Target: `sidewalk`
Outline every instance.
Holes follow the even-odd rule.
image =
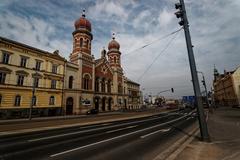
[[[201,142],[198,138],[193,136],[191,141],[186,145],[183,144],[179,149],[171,154],[166,160],[239,160],[240,158],[240,109],[227,107],[224,108],[219,108],[213,112],[215,113],[209,115],[208,126],[211,142],[207,143],[208,142]],[[199,138],[199,132],[197,132],[198,136]],[[181,152],[178,151],[181,150]]]
[[[33,117],[30,121],[29,118],[13,119],[8,119],[0,120],[0,125],[7,124],[11,124],[24,123],[33,122],[48,121],[57,120],[72,119],[83,118],[87,118],[91,117],[91,115],[82,114],[78,115],[67,115],[59,116],[43,117]],[[123,114],[123,112],[117,111],[113,111],[109,112],[105,112],[99,113],[97,115],[98,117],[103,116],[114,115]]]
[[[85,118],[80,117],[74,118],[62,119],[50,120],[52,121],[47,120],[33,121],[28,121],[26,120],[19,123],[9,123],[11,124],[6,123],[0,124],[0,136],[6,136],[25,133],[43,131],[47,130],[58,129],[68,127],[80,126],[87,125],[103,123],[110,123],[114,121],[118,121],[123,120],[138,118],[155,115],[156,114],[173,111],[174,110],[156,109],[158,110],[153,110],[142,112],[127,112],[115,114],[111,114],[103,116],[104,115],[100,116],[95,115],[85,116]]]

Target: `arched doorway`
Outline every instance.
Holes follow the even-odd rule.
[[[106,97],[103,97],[102,100],[102,111],[105,111],[106,103]]]
[[[66,115],[70,115],[73,114],[73,98],[72,97],[68,97],[66,103]]]
[[[95,109],[99,110],[99,104],[100,98],[99,97],[95,97],[94,100]]]
[[[110,112],[112,103],[112,98],[110,97],[108,100],[108,109]]]

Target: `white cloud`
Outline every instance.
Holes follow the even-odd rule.
[[[164,48],[171,37],[160,41],[154,44],[137,51],[128,56],[124,57],[124,55],[177,29],[179,20],[174,15],[175,10],[174,5],[177,0],[149,1],[105,0],[89,1],[85,0],[74,3],[74,0],[69,3],[65,2],[68,7],[61,7],[62,2],[59,6],[54,3],[44,5],[31,1],[24,6],[22,5],[18,6],[20,10],[16,11],[8,8],[12,4],[16,5],[19,1],[5,1],[0,4],[0,10],[6,10],[0,13],[0,34],[7,37],[45,50],[52,51],[58,48],[67,58],[72,48],[71,30],[62,29],[60,33],[58,28],[65,27],[73,27],[74,20],[78,18],[84,6],[87,10],[87,17],[92,23],[94,38],[92,51],[97,58],[102,47],[107,45],[110,40],[110,36],[111,31],[120,32],[115,39],[121,44],[122,58],[122,63],[128,77],[136,81],[139,77],[154,59],[160,51]],[[212,84],[212,69],[214,63],[221,70],[225,69],[230,70],[239,65],[240,53],[239,55],[240,27],[239,29],[240,15],[238,13],[240,4],[239,0],[233,0],[229,1],[223,0],[186,0],[186,5],[197,66],[198,69],[204,72],[206,77],[208,86]],[[156,88],[154,89],[146,89],[146,92],[151,92],[155,93],[162,88],[178,86],[175,96],[187,95],[192,94],[192,89],[191,78],[184,35],[182,31],[173,43],[157,60],[141,81],[142,88]],[[31,11],[27,16],[21,13],[31,7],[36,8],[37,12],[40,16],[32,15]],[[68,39],[62,37],[59,35],[68,35]]]
[[[158,19],[159,22],[161,27],[165,27],[169,25],[169,24],[172,20],[174,18],[174,14],[165,8],[160,12]]]
[[[123,6],[124,5],[122,5],[116,1],[102,0],[98,0],[94,6],[90,7],[89,8],[89,15],[97,19],[98,18],[104,18],[101,20],[110,20],[107,18],[111,18],[113,16],[117,17],[119,21],[120,20],[123,20],[127,18],[128,17],[128,13],[127,12]]]
[[[132,23],[134,28],[142,28],[145,29],[143,30],[148,29],[148,27],[149,27],[152,20],[151,13],[149,10],[145,10],[139,14],[133,21],[133,23]]]
[[[62,56],[66,56],[66,52],[68,54],[68,48],[70,48],[65,45],[70,43],[66,40],[60,41],[56,39],[52,39],[51,36],[55,36],[56,32],[56,28],[43,20],[34,17],[27,19],[29,18],[17,16],[10,13],[0,14],[1,32],[1,36],[9,37],[15,40],[37,48],[52,52],[57,49],[59,49]],[[11,19],[11,21],[8,20]]]

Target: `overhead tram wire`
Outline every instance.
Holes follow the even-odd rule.
[[[154,64],[161,54],[165,52],[166,50],[177,36],[179,34],[175,34],[175,33],[179,33],[179,31],[183,28],[180,29],[176,32],[174,32],[175,35],[168,43],[165,47],[164,49],[163,47],[163,49],[152,62],[146,69],[143,73],[138,79],[139,82],[147,72],[152,66]]]
[[[159,38],[149,43],[142,46],[127,53],[123,55],[122,54],[122,58],[124,58],[130,55],[133,55],[131,54],[146,47],[148,47],[148,46],[153,44],[170,36],[178,32],[183,28],[181,26],[181,28],[177,30],[165,35],[165,36]]]

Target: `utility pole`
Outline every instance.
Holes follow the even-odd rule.
[[[34,103],[33,105],[34,99],[36,100],[35,97],[36,83],[36,79],[35,77],[33,82],[32,89],[32,95],[30,107],[29,112],[29,120],[33,119],[32,118],[32,113]],[[37,73],[36,71],[35,74]]]
[[[176,3],[175,6],[176,9],[180,9],[175,14],[177,18],[181,18],[181,20],[179,23],[180,26],[183,26],[185,34],[185,38],[187,47],[189,60],[191,73],[192,77],[194,92],[197,104],[197,108],[199,124],[202,140],[205,141],[209,140],[209,137],[207,125],[205,117],[204,112],[200,90],[199,82],[197,72],[194,55],[192,47],[193,47],[191,40],[189,29],[189,26],[186,12],[185,7],[184,0],[180,0],[180,3]]]

